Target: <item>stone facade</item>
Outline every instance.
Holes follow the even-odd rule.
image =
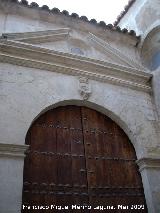
[[[148,44],[146,39],[140,42],[138,37],[122,33],[114,29],[110,29],[74,17],[68,17],[62,14],[51,14],[50,12],[26,6],[8,1],[0,0],[0,31],[1,35],[0,44],[0,112],[1,116],[0,129],[0,155],[1,159],[0,164],[0,208],[3,213],[19,213],[21,208],[23,173],[23,167],[24,153],[27,148],[25,141],[26,134],[33,121],[40,115],[49,109],[64,105],[80,105],[87,106],[101,112],[114,120],[127,134],[134,146],[137,156],[137,162],[141,172],[148,210],[151,213],[155,213],[160,211],[160,152],[159,111],[160,107],[159,92],[159,67],[156,72],[152,72],[142,59],[142,51],[146,41],[146,48]],[[138,20],[139,26],[138,31],[136,25],[130,25],[139,33],[145,33],[143,24]],[[119,25],[126,22],[127,13],[121,21]],[[135,2],[132,7],[128,12],[133,11],[136,6]]]
[[[138,0],[140,1],[135,1],[127,13],[120,21],[118,25],[123,28],[127,28],[128,30],[133,29],[135,30],[137,34],[141,35],[141,41],[139,44],[139,49],[141,60],[143,65],[148,68],[149,71],[151,71],[154,77],[152,81],[153,90],[154,94],[154,98],[159,116],[160,114],[160,103],[159,94],[160,86],[159,82],[160,74],[160,44],[159,40],[160,36],[160,4],[158,0]]]

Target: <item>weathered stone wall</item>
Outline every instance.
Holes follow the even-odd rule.
[[[150,95],[143,92],[137,91],[127,88],[90,80],[89,81],[91,88],[91,94],[88,101],[84,101],[79,92],[79,82],[78,77],[70,76],[53,72],[28,68],[3,63],[0,65],[1,87],[1,93],[0,106],[1,120],[0,127],[1,143],[10,144],[24,145],[26,134],[30,126],[36,117],[48,109],[61,105],[66,105],[71,104],[88,106],[101,112],[110,117],[118,123],[128,135],[135,148],[138,159],[150,157],[157,157],[160,153],[153,150],[158,148],[158,132],[156,126],[156,112],[152,103],[152,99]],[[21,192],[23,173],[23,157],[16,156],[15,165],[12,163],[12,159],[10,156],[12,166],[2,166],[9,163],[10,160],[1,158],[1,162],[3,162],[1,169],[1,177],[4,181],[1,181],[1,190],[6,191],[1,201],[0,207],[3,212],[16,212],[20,211]],[[17,191],[15,192],[8,197],[7,193],[12,187],[13,183]],[[158,201],[156,197],[150,208],[153,209],[153,203],[156,208]],[[3,177],[13,173],[11,180],[7,179]],[[146,200],[150,193],[152,197],[152,189],[150,189],[150,192],[146,191]],[[152,187],[156,184],[156,189],[159,190],[159,182],[154,182]],[[11,211],[11,207],[8,202],[13,204],[12,209],[18,209],[15,211]],[[144,182],[144,189],[146,186],[147,182]],[[7,205],[4,203],[7,198]],[[11,148],[10,153],[14,152]]]
[[[137,33],[141,35],[141,42],[139,46],[140,56],[141,54],[141,60],[144,66],[148,68],[148,70],[153,71],[155,72],[153,78],[153,82],[152,82],[154,93],[154,98],[158,112],[159,116],[160,115],[160,111],[159,88],[159,80],[158,82],[159,76],[158,72],[159,74],[160,58],[160,44],[159,40],[160,36],[160,4],[159,0],[137,0],[131,7],[127,13],[121,20],[119,24],[119,26],[123,28],[126,27],[126,28],[135,30]]]
[[[131,29],[135,30],[137,34],[141,35],[141,42],[139,46],[140,56],[141,54],[142,63],[150,70],[154,70],[154,67],[157,67],[152,63],[155,63],[153,58],[156,53],[160,50],[159,35],[160,37],[160,7],[159,0],[138,0],[140,1],[135,1],[135,2],[130,8],[128,12],[122,18],[119,23],[119,26],[123,28]]]
[[[137,0],[131,7],[129,10],[121,20],[119,24],[118,24],[120,27],[134,30],[143,37],[147,33],[150,31],[151,31],[152,26],[159,22],[160,20],[160,7],[159,0]]]
[[[154,97],[152,94],[152,90],[150,82],[152,75],[145,70],[140,61],[139,50],[136,46],[138,41],[137,38],[115,31],[103,28],[78,19],[74,19],[60,15],[50,15],[48,12],[25,7],[18,4],[8,3],[9,1],[0,0],[3,4],[0,4],[1,13],[0,18],[0,34],[9,33],[16,33],[33,32],[49,30],[55,30],[61,28],[69,28],[70,31],[67,38],[60,40],[62,41],[34,44],[29,44],[18,41],[9,42],[9,39],[4,38],[0,40],[0,115],[1,119],[0,124],[0,193],[0,210],[4,213],[16,213],[20,212],[21,205],[24,153],[27,148],[25,141],[26,134],[33,121],[41,114],[49,109],[64,105],[80,105],[87,106],[103,113],[112,119],[125,131],[134,147],[135,148],[142,177],[147,204],[150,213],[154,213],[159,212],[159,199],[160,183],[158,178],[154,178],[154,175],[160,176],[160,162],[159,158],[160,152],[159,136],[160,137],[158,112],[159,106],[159,71],[155,72],[153,80]],[[86,82],[86,90],[80,91],[80,76],[84,78],[83,81]],[[77,46],[85,53],[79,57],[79,52],[71,52],[71,48]],[[139,1],[141,5],[146,1]],[[58,53],[51,50],[62,51]],[[45,47],[50,50],[41,49]],[[92,37],[90,33],[95,34]],[[37,33],[36,36],[41,35]],[[95,45],[99,43],[98,47]]]
[[[160,68],[159,68],[155,71],[154,71],[153,75],[154,75],[152,84],[153,86],[154,95],[154,99],[158,113],[160,119]]]
[[[0,106],[1,110],[1,116],[2,120],[0,128],[1,141],[8,144],[25,144],[25,137],[28,129],[34,119],[44,110],[53,105],[66,100],[82,100],[78,88],[78,77],[70,76],[54,72],[45,71],[7,64],[2,63],[0,67],[1,85],[1,102]],[[147,155],[147,149],[156,145],[157,143],[156,138],[156,134],[153,123],[156,119],[156,112],[152,103],[152,99],[149,94],[130,89],[90,80],[92,91],[92,95],[88,101],[107,110],[108,110],[109,116],[113,117],[119,125],[122,125],[133,141],[135,147],[137,152],[137,155],[143,157]],[[132,136],[137,134],[135,138]]]

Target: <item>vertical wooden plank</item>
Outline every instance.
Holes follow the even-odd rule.
[[[101,114],[93,110],[83,107],[82,108],[82,115],[84,138],[86,161],[87,171],[88,185],[90,196],[90,204],[94,206],[99,205],[103,205],[103,206],[107,203],[108,207],[113,205],[116,207],[121,204],[122,205],[129,205],[137,203],[145,204],[143,190],[139,189],[142,185],[141,179],[139,175],[138,169],[135,164],[136,155],[133,147],[128,138],[121,128],[116,125],[112,120]],[[115,209],[114,212],[123,212],[123,210],[119,209]],[[139,211],[147,212],[147,209]],[[141,192],[141,196],[137,195]]]
[[[24,183],[30,183],[23,188],[28,190],[27,195],[23,190],[23,201],[31,205],[50,205],[52,204],[66,206],[64,205],[70,206],[69,212],[77,212],[77,210],[71,210],[71,204],[83,205],[88,203],[88,193],[86,173],[84,149],[83,136],[81,118],[81,112],[80,107],[70,106],[65,107],[61,107],[48,111],[35,121],[30,129],[26,143],[30,145],[30,152],[25,160],[24,175]],[[52,210],[52,212],[57,212],[57,210]],[[85,212],[81,210],[78,212]]]
[[[30,191],[28,192],[29,196],[30,205],[38,205],[51,204],[55,202],[55,196],[49,196],[47,195],[51,194],[52,187],[51,186],[55,185],[56,181],[56,156],[52,154],[56,152],[56,132],[54,128],[53,129],[51,125],[53,121],[52,118],[50,110],[47,114],[44,114],[38,119],[36,121],[32,126],[30,130],[30,141],[26,139],[26,143],[30,144],[30,152],[27,157],[29,162],[25,162],[25,171],[26,169],[28,175],[24,174],[24,182],[26,182],[30,183]]]
[[[87,108],[83,107],[81,108],[82,114],[82,120],[84,136],[84,141],[86,160],[87,175],[88,183],[88,191],[90,195],[89,201],[93,208],[99,201],[99,195],[100,187],[102,187],[102,182],[99,176],[100,175],[102,175],[103,165],[99,160],[100,156],[102,156],[103,151],[103,147],[100,143],[101,140],[100,129],[102,129],[103,123],[103,119],[101,115],[99,116],[97,112]],[[97,135],[97,130],[99,131]]]
[[[66,186],[64,190],[65,193],[72,193],[72,196],[65,196],[65,202],[70,203],[70,205],[80,204],[84,201],[86,201],[86,196],[82,196],[82,194],[86,191],[87,181],[86,177],[86,173],[81,170],[85,170],[85,166],[83,138],[81,121],[81,117],[80,108],[78,107],[73,106],[69,106],[67,107],[63,107],[59,108],[60,112],[58,114],[58,118],[59,126],[62,126],[66,128],[58,128],[57,131],[57,153],[63,154],[62,155],[62,158],[59,158],[58,165],[59,165],[58,170],[58,180],[61,180],[61,184]],[[63,155],[67,156],[63,159]]]

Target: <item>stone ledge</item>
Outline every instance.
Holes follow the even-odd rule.
[[[83,76],[88,77],[93,80],[96,80],[113,84],[123,86],[145,92],[151,93],[152,91],[150,80],[152,78],[152,74],[148,73],[143,70],[140,70],[136,68],[132,68],[98,60],[92,59],[85,57],[76,56],[68,53],[64,53],[55,51],[51,51],[47,49],[38,47],[31,45],[13,41],[9,40],[10,41],[1,41],[0,46],[1,47],[0,60],[3,63],[10,63],[16,65],[27,67],[41,69],[61,73],[76,76],[82,75]]]
[[[94,80],[106,83],[111,83],[109,84],[125,87],[130,88],[134,90],[141,91],[145,92],[150,94],[152,91],[151,87],[142,83],[137,83],[130,80],[126,80],[108,75],[95,73],[82,70],[65,66],[55,64],[51,63],[48,63],[40,61],[28,59],[26,59],[19,57],[9,56],[11,55],[0,54],[0,62],[5,63],[9,63],[15,65],[32,68],[60,73],[68,75],[77,76],[83,76],[88,78]]]
[[[29,146],[27,145],[10,144],[1,143],[0,144],[0,157],[23,157],[21,158],[25,157],[25,153]]]
[[[78,66],[79,64],[82,68],[82,62],[86,64],[86,68],[89,68],[89,65],[93,65],[92,69],[97,65],[105,67],[103,68],[108,68],[114,71],[121,72],[120,76],[123,73],[128,74],[131,76],[137,77],[137,80],[142,77],[144,82],[148,82],[148,81],[153,75],[142,68],[143,69],[139,69],[135,67],[131,67],[117,64],[105,61],[100,60],[78,55],[74,55],[70,53],[60,52],[55,50],[51,50],[43,47],[36,46],[31,44],[23,43],[18,41],[12,40],[1,39],[0,42],[1,51],[3,54],[3,52],[14,55],[20,55],[22,58],[22,53],[25,58],[26,58],[31,55],[32,55],[31,59],[39,59],[40,54],[44,62],[45,58],[46,60],[45,56],[47,55],[47,61],[53,61],[54,58],[59,59],[64,59],[71,60],[76,62],[76,64],[79,62]],[[106,69],[105,72],[106,74]],[[62,60],[61,61],[62,64]]]
[[[144,170],[145,169],[160,169],[160,158],[142,158],[136,161],[136,162],[139,167],[140,172]]]

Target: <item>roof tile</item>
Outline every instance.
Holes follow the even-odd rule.
[[[79,19],[83,21],[88,22],[92,24],[96,25],[105,29],[110,29],[108,30],[116,31],[120,33],[128,34],[128,35],[136,37],[139,41],[140,40],[140,36],[136,36],[136,35],[135,31],[131,30],[129,33],[127,29],[122,29],[118,26],[117,26],[120,21],[122,18],[127,12],[132,5],[136,0],[130,0],[128,4],[128,5],[125,6],[125,10],[121,12],[121,13],[118,17],[114,25],[110,24],[106,24],[104,21],[100,21],[98,24],[97,21],[95,19],[91,19],[90,22],[86,16],[83,16],[79,17],[79,15],[75,13],[73,13],[70,15],[68,11],[64,10],[61,12],[58,8],[48,9],[50,8],[46,5],[41,6],[43,7],[39,7],[39,5],[35,2],[30,3],[30,6],[27,1],[28,0],[21,0],[20,2],[17,0],[9,0],[9,1],[20,4],[26,7],[31,8],[36,8],[44,10],[50,12],[54,14],[61,14],[72,17],[72,18]]]

